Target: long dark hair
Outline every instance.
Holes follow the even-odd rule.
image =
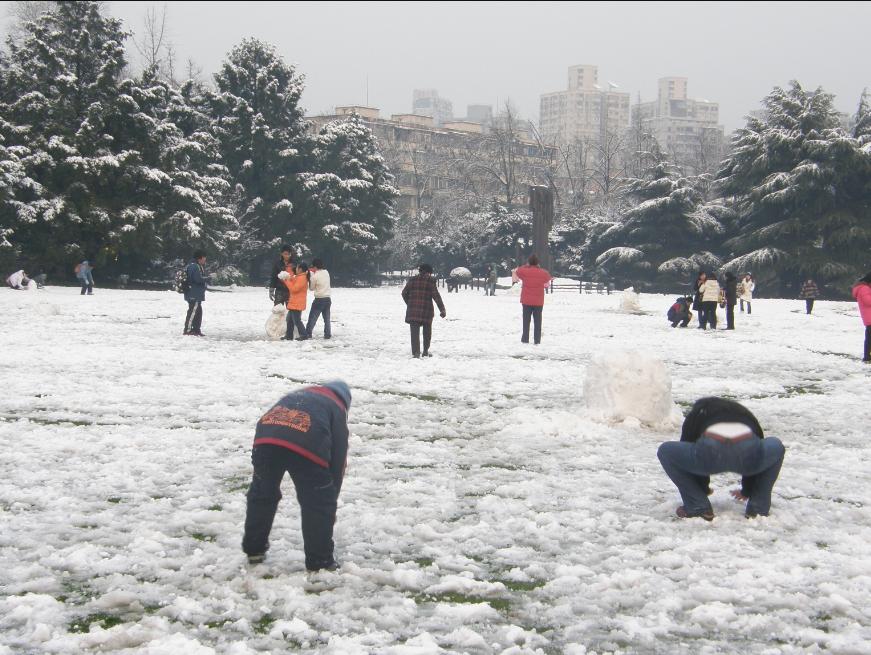
[[[860,278],[859,282],[862,283],[871,284],[871,271],[869,271],[864,277]]]

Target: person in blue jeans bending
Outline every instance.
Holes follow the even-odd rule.
[[[677,487],[684,504],[675,511],[679,518],[700,517],[708,521],[713,520],[714,514],[708,497],[712,492],[710,488],[710,474],[732,472],[742,474],[742,488],[731,492],[735,500],[746,501],[745,517],[767,516],[770,510],[772,489],[780,471],[785,452],[783,444],[776,438],[764,438],[763,431],[754,415],[739,403],[719,397],[707,397],[697,400],[683,423],[680,441],[662,443],[658,450],[658,457],[666,473]]]

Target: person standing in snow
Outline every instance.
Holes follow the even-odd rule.
[[[283,281],[279,279],[278,274],[283,271],[293,275],[294,271],[294,265],[291,246],[285,244],[281,246],[280,257],[273,266],[271,271],[269,283],[269,290],[270,298],[275,305],[286,304],[288,299],[288,291]]]
[[[705,310],[702,301],[703,288],[706,281],[706,273],[700,271],[691,289],[691,294],[693,298],[692,309],[696,311],[698,315],[698,329],[705,329],[706,322],[705,315]]]
[[[202,250],[194,251],[193,260],[186,266],[186,286],[184,292],[184,298],[188,304],[188,308],[183,335],[200,336],[206,336],[201,332],[202,314],[202,303],[205,299],[206,288],[208,280],[204,268],[206,256]]]
[[[737,303],[737,279],[733,272],[727,272],[725,275],[725,300],[726,304],[727,330],[735,330],[734,315],[734,308]]]
[[[751,305],[755,288],[755,283],[753,280],[752,276],[749,272],[745,274],[743,279],[739,286],[740,311],[744,313],[744,304],[747,303],[747,313],[748,315],[752,313],[752,309]]]
[[[498,281],[498,274],[496,265],[491,265],[488,270],[487,285],[486,289],[489,296],[495,296],[495,292]]]
[[[539,258],[534,254],[529,257],[527,265],[516,268],[512,273],[512,282],[522,281],[522,287],[520,299],[522,306],[522,330],[521,343],[529,343],[529,336],[530,318],[534,323],[534,331],[533,340],[536,345],[541,344],[542,318],[545,290],[552,278],[549,272],[539,266]]]
[[[806,314],[810,315],[812,312],[815,300],[819,297],[819,291],[817,286],[813,279],[807,277],[807,279],[802,286],[799,296],[802,299],[806,300]]]
[[[700,328],[707,329],[706,325],[710,325],[713,330],[716,330],[717,324],[717,306],[720,300],[721,288],[717,280],[704,274],[704,281],[700,288],[701,296],[701,303],[705,317],[700,318]]]
[[[324,326],[324,339],[331,339],[331,323],[330,319],[331,301],[330,274],[324,267],[323,261],[315,257],[310,270],[309,289],[313,291],[314,297],[306,325],[306,335],[311,339],[313,330],[320,316],[323,316]]]
[[[728,472],[742,474],[742,488],[731,492],[735,500],[746,501],[745,517],[767,516],[770,510],[772,489],[781,469],[785,451],[782,443],[777,438],[764,438],[763,431],[755,416],[745,407],[736,402],[718,397],[706,397],[696,401],[683,423],[680,441],[672,441],[661,444],[657,453],[663,469],[677,487],[683,503],[675,512],[679,518],[700,517],[708,521],[713,520],[714,514],[708,497],[712,492],[710,488],[710,474]]]
[[[852,295],[857,302],[861,318],[865,327],[865,333],[863,357],[863,362],[867,363],[871,363],[871,271],[870,271],[852,287]]]
[[[76,276],[81,285],[81,295],[93,295],[93,290],[94,282],[92,273],[93,267],[90,265],[89,260],[84,260],[75,267]]]
[[[407,307],[405,321],[410,326],[411,348],[413,358],[421,358],[420,341],[420,333],[423,329],[423,357],[431,357],[430,348],[434,315],[433,301],[439,307],[441,319],[446,317],[446,309],[437,288],[435,279],[432,275],[433,269],[429,264],[423,263],[419,265],[419,274],[409,279],[402,291],[401,295]]]
[[[7,285],[13,289],[20,290],[26,289],[30,280],[24,270],[22,269],[11,274],[6,280]]]
[[[242,548],[250,564],[262,563],[269,548],[269,536],[278,505],[282,497],[280,486],[285,473],[289,474],[293,482],[300,507],[306,570],[334,570],[339,567],[334,556],[333,532],[336,519],[337,503],[345,471],[348,448],[347,417],[351,402],[351,391],[345,382],[337,380],[318,386],[306,387],[285,396],[260,418],[256,427],[252,451],[253,477],[247,493],[247,507]]]
[[[281,339],[290,341],[294,340],[294,326],[298,334],[296,341],[306,340],[310,338],[307,333],[301,317],[307,303],[307,294],[309,283],[308,265],[302,262],[297,264],[295,274],[291,275],[283,271],[277,275],[289,291],[289,299],[286,305],[288,312],[286,320],[287,329],[285,336]]]

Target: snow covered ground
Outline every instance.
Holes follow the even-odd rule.
[[[301,652],[402,655],[440,653],[844,653],[871,653],[871,446],[868,441],[869,367],[859,361],[863,331],[853,303],[818,302],[813,316],[805,316],[803,301],[757,300],[752,317],[738,313],[736,332],[671,329],[664,316],[672,297],[641,295],[642,314],[617,313],[620,297],[561,292],[546,299],[543,345],[520,345],[517,295],[444,294],[449,318],[435,321],[432,360],[412,360],[398,286],[367,290],[333,290],[334,339],[292,343],[267,341],[263,328],[271,306],[262,288],[210,294],[204,306],[204,340],[180,335],[185,305],[176,293],[98,290],[92,298],[61,287],[33,293],[0,291],[3,395],[0,412],[0,654],[111,652],[185,655]],[[674,398],[685,410],[701,394],[734,396],[755,411],[768,435],[780,437],[788,449],[770,518],[749,521],[728,494],[738,476],[714,476],[714,522],[674,518],[679,496],[655,459],[657,445],[678,433],[592,421],[581,395],[586,366],[594,354],[633,348],[662,357],[672,375]],[[353,389],[351,455],[335,533],[342,570],[318,587],[305,579],[297,508],[289,480],[274,528],[267,564],[249,569],[240,550],[253,427],[260,414],[289,389],[339,376]]]

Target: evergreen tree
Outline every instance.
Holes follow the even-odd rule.
[[[277,54],[274,47],[255,39],[246,39],[232,50],[215,77],[218,92],[210,94],[209,101],[214,133],[219,139],[222,157],[235,189],[236,214],[239,220],[241,237],[234,251],[237,258],[246,262],[251,273],[259,275],[261,265],[280,243],[302,241],[304,228],[298,209],[303,194],[298,175],[306,170],[306,157],[310,147],[302,110],[298,104],[303,88],[303,78]]]
[[[662,160],[650,166],[642,177],[628,181],[627,197],[638,203],[609,226],[602,226],[591,240],[590,247],[597,266],[606,268],[609,275],[636,285],[643,282],[665,286],[674,285],[677,277],[681,283],[688,282],[691,272],[702,262],[712,262],[712,257],[709,252],[723,232],[723,227],[717,217],[702,204],[702,196],[697,187],[706,183],[705,178],[686,178],[678,168]]]
[[[331,122],[322,128],[315,141],[313,152],[313,172],[302,173],[300,177],[308,197],[304,211],[306,218],[306,243],[314,254],[320,257],[338,273],[359,275],[373,272],[382,257],[386,242],[390,237],[395,218],[393,202],[399,193],[393,185],[393,177],[389,171],[371,132],[357,116],[353,115],[349,119]]]
[[[482,216],[482,224],[477,236],[477,248],[468,262],[482,273],[488,264],[496,264],[503,270],[510,270],[520,263],[522,256],[529,253],[532,245],[532,236],[533,220],[529,210],[506,207],[494,199],[490,207]],[[469,222],[474,226],[474,220]]]
[[[853,136],[864,144],[871,142],[871,102],[869,102],[867,89],[865,89],[861,95],[859,104],[855,118],[855,124],[853,130]]]
[[[871,152],[839,127],[832,96],[820,90],[805,91],[796,81],[786,90],[777,87],[765,98],[766,118],[751,118],[734,139],[732,155],[725,161],[718,175],[726,195],[733,196],[739,217],[736,223],[737,236],[726,242],[737,254],[726,266],[735,269],[753,269],[756,274],[776,279],[782,288],[801,277],[812,276],[845,288],[867,264],[871,233]]]

